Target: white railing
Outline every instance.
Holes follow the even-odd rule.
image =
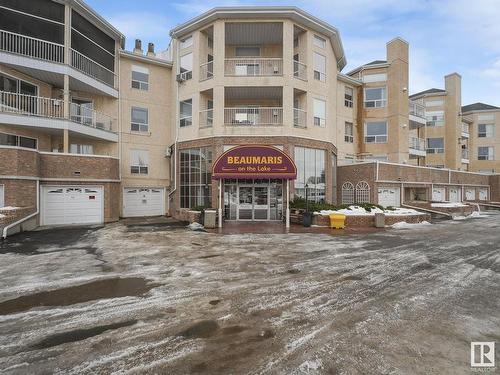
[[[426,119],[425,118],[425,106],[421,104],[414,102],[409,102],[409,114],[412,115]]]
[[[259,107],[253,108],[239,107],[237,108],[224,108],[224,121],[225,125],[251,125],[249,126],[258,125],[263,125],[267,126],[272,125],[283,125],[283,109],[280,107]]]
[[[42,60],[60,63],[64,63],[64,45],[55,43],[10,32],[4,30],[0,30],[0,50],[3,51],[30,57]]]
[[[110,86],[115,87],[115,73],[96,62],[73,49],[71,49],[71,66],[85,74],[94,78]]]
[[[461,152],[461,158],[467,160],[469,159],[469,150],[467,149],[462,149]]]
[[[295,61],[294,59],[293,63],[294,73],[294,77],[304,80],[307,80],[307,65],[298,61]]]
[[[211,62],[207,62],[200,65],[200,81],[202,81],[213,78],[214,74],[214,65],[213,61],[209,61]]]
[[[61,119],[65,119],[64,109],[65,103],[63,100],[57,99],[34,96],[8,92],[0,91],[0,113],[10,113],[28,116]],[[91,127],[108,131],[113,131],[113,119],[109,116],[94,110],[75,103],[70,103],[70,115],[68,119],[73,122]]]
[[[305,110],[294,108],[294,125],[295,127],[306,128],[307,124],[307,114]]]
[[[213,125],[213,109],[207,109],[199,111],[199,126],[200,128],[205,127],[212,127]]]
[[[426,149],[425,139],[414,137],[409,137],[409,148],[414,150],[425,151]]]
[[[469,124],[465,123],[462,123],[462,133],[469,135]]]
[[[283,74],[283,58],[230,58],[225,60],[225,76],[279,76]]]

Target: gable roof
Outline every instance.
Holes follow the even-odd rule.
[[[348,75],[352,75],[358,72],[362,69],[366,67],[376,66],[381,65],[386,65],[389,63],[385,60],[375,60],[360,66],[346,73]]]
[[[426,90],[410,95],[409,98],[411,99],[428,94],[439,93],[446,93],[446,90],[442,89],[433,88]]]
[[[462,107],[462,113],[475,111],[490,110],[500,109],[500,107],[498,107],[479,102],[471,104],[463,106]]]

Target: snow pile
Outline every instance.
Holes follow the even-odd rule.
[[[471,218],[483,218],[488,217],[488,215],[482,214],[478,211],[475,211],[471,214],[467,216],[455,216],[451,218],[454,220],[465,220]]]
[[[431,203],[431,207],[446,208],[454,208],[467,207],[467,205],[462,203],[447,202],[443,202],[441,203]]]
[[[373,216],[377,213],[383,213],[388,216],[415,215],[423,214],[417,210],[406,208],[396,208],[392,210],[383,210],[377,207],[372,208],[371,211],[368,211],[362,207],[356,206],[350,206],[346,209],[334,210],[323,210],[319,212],[315,212],[314,214],[327,216],[331,214],[343,214],[347,216]]]
[[[419,227],[431,225],[432,224],[426,221],[423,221],[419,223],[408,223],[404,221],[400,222],[398,222],[392,225],[391,227],[395,229],[408,229],[419,228]]]
[[[11,211],[19,209],[21,207],[7,206],[6,207],[2,207],[1,206],[0,211]]]
[[[194,223],[190,223],[187,227],[191,230],[196,231],[204,231],[204,226],[201,224],[196,222],[192,222]]]
[[[0,219],[1,219],[7,216],[0,214]]]

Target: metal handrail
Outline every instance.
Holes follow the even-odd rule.
[[[419,103],[413,102],[409,102],[409,114],[412,115],[426,119],[425,118],[425,106]]]
[[[307,65],[299,61],[293,60],[294,76],[296,78],[298,78],[303,80],[307,80]]]
[[[213,125],[213,109],[206,109],[204,110],[200,110],[199,113],[199,126],[200,128],[205,127],[212,127]]]
[[[239,57],[237,58],[229,58],[225,59],[225,76],[279,76],[283,75],[283,58],[243,58]]]
[[[71,60],[70,65],[81,72],[98,80],[110,86],[115,87],[116,75],[114,72],[100,64],[89,58],[77,51],[71,48]]]
[[[224,109],[224,123],[227,125],[269,125],[283,125],[283,107],[233,107]]]
[[[0,50],[7,52],[51,62],[64,63],[64,45],[36,38],[26,36],[4,30],[0,30]]]
[[[307,113],[304,109],[294,108],[294,125],[295,127],[306,128],[307,126]]]
[[[211,62],[207,62],[200,65],[200,81],[202,81],[213,78],[214,76],[214,61],[209,61]]]

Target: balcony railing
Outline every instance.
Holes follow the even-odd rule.
[[[65,119],[64,108],[65,101],[58,99],[48,98],[1,91],[0,92],[0,113],[8,113],[46,118]],[[70,103],[70,113],[69,120],[76,123],[91,127],[108,131],[113,131],[113,120],[111,117],[94,110],[75,103]]]
[[[469,124],[463,123],[462,124],[462,136],[467,137],[469,137]]]
[[[306,128],[307,124],[307,114],[305,110],[294,108],[294,125],[295,127]]]
[[[461,152],[461,158],[465,160],[468,160],[469,158],[469,150],[467,149],[462,149]]]
[[[0,50],[3,51],[42,60],[59,63],[64,63],[64,45],[55,43],[10,32],[4,30],[0,30]]]
[[[200,81],[202,81],[213,78],[214,74],[214,65],[213,61],[211,61],[200,65]]]
[[[225,76],[281,76],[283,73],[283,58],[230,58],[225,60]]]
[[[71,49],[71,66],[85,74],[94,78],[110,86],[115,87],[115,73],[103,66],[73,49]]]
[[[307,80],[307,65],[298,61],[293,60],[294,73],[294,77],[304,80]]]
[[[213,125],[213,109],[204,109],[206,110],[201,110],[199,113],[199,126],[200,128],[207,127],[212,127]]]
[[[256,125],[263,126],[274,126],[283,124],[283,109],[280,107],[261,107],[251,108],[242,107],[238,108],[225,108],[224,113],[224,121],[225,125],[233,125],[237,126],[241,125],[246,126],[252,126]]]
[[[415,150],[421,151],[425,151],[426,150],[426,146],[425,139],[414,137],[409,137],[409,148]]]
[[[421,104],[414,102],[410,102],[409,105],[409,114],[412,115],[425,119],[425,106]]]

